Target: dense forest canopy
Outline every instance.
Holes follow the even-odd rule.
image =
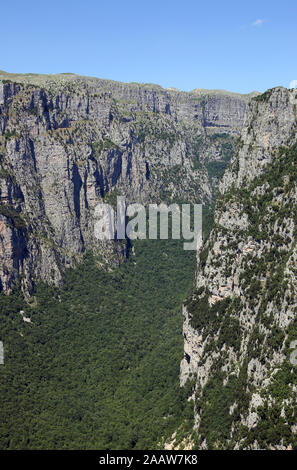
[[[19,290],[9,296],[0,295],[1,321],[1,337],[5,350],[5,364],[0,366],[1,417],[0,422],[0,448],[5,449],[108,449],[155,448],[178,428],[181,434],[190,427],[193,414],[192,403],[186,400],[186,390],[179,388],[179,364],[183,354],[182,321],[181,304],[193,282],[196,251],[184,251],[182,240],[143,240],[134,242],[134,252],[124,264],[111,272],[102,272],[91,252],[87,254],[82,264],[66,273],[63,286],[59,289],[40,284],[30,302],[25,302]]]

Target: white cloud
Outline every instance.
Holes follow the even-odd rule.
[[[252,24],[252,26],[258,27],[263,25],[262,24],[264,23],[264,20],[262,19],[259,19],[255,20]]]
[[[296,88],[297,88],[297,80],[292,80],[289,85],[289,89]]]

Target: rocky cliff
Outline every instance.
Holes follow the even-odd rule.
[[[247,108],[238,150],[232,157],[230,165],[221,182],[216,206],[214,228],[199,254],[195,291],[184,306],[184,358],[181,365],[181,384],[190,384],[190,396],[195,405],[195,427],[198,437],[196,444],[199,448],[289,449],[296,446],[297,418],[297,378],[294,358],[297,335],[296,313],[297,297],[296,267],[297,251],[296,247],[297,153],[296,115],[297,91],[277,88],[252,99]]]
[[[218,176],[226,167],[241,129],[247,104],[252,97],[220,92],[198,90],[188,93],[164,89],[155,85],[126,84],[66,74],[51,76],[9,74],[0,72],[0,288],[7,292],[20,282],[24,291],[30,293],[36,279],[58,283],[65,267],[73,265],[89,249],[96,252],[100,263],[118,264],[125,258],[127,249],[124,243],[99,244],[93,234],[95,204],[103,201],[113,203],[117,194],[124,195],[132,202],[189,201],[199,200],[207,204],[211,203]]]

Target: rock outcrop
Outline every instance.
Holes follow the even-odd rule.
[[[100,245],[94,236],[94,208],[99,201],[114,203],[117,194],[124,195],[132,202],[156,202],[174,200],[211,202],[218,175],[229,161],[236,138],[240,133],[249,96],[198,90],[188,93],[164,89],[155,85],[126,84],[66,74],[54,76],[16,75],[0,72],[0,288],[7,293],[20,282],[24,291],[30,293],[36,280],[58,283],[65,267],[74,265],[86,250],[95,250],[101,263],[119,264],[128,253],[125,243],[119,242]]]
[[[296,262],[297,257],[296,244],[297,237],[296,214],[297,184],[296,170],[297,160],[297,91],[277,88],[252,99],[248,106],[240,139],[239,149],[233,156],[221,182],[215,212],[215,222],[211,234],[199,253],[197,270],[196,289],[184,306],[184,326],[185,356],[181,365],[181,385],[190,380],[192,384],[191,394],[195,403],[195,428],[198,434],[198,448],[286,449],[296,446],[296,400],[297,384],[295,367],[290,359],[297,335],[296,309],[297,301]]]

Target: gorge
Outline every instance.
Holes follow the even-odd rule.
[[[296,447],[296,370],[290,359],[292,341],[297,340],[296,313],[296,148],[297,91],[278,87],[261,94],[242,95],[218,90],[177,91],[150,84],[128,84],[70,74],[50,75],[19,75],[0,72],[0,307],[1,322],[0,339],[4,343],[5,361],[0,367],[0,390],[3,402],[0,436],[0,448],[151,449],[159,448],[230,449],[284,449]],[[115,205],[118,196],[144,204],[203,203],[204,244],[198,253],[184,251],[180,240],[124,240],[98,241],[94,235],[96,203]]]

